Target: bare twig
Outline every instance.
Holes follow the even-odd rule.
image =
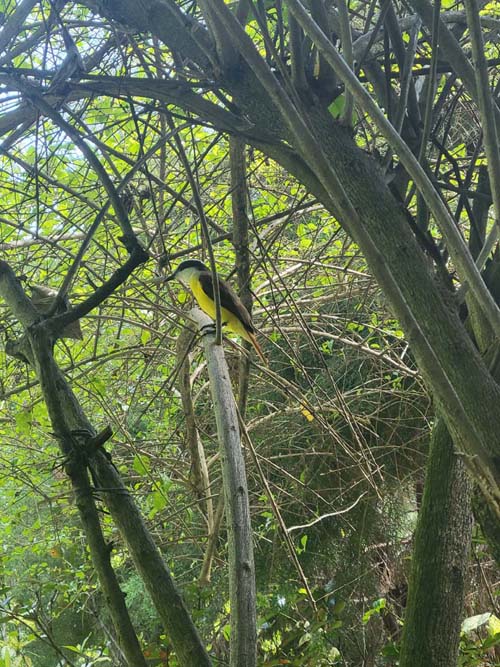
[[[479,8],[476,0],[465,0],[465,5],[473,55],[477,94],[477,98],[481,119],[484,147],[488,163],[488,171],[495,215],[495,224],[493,230],[488,236],[476,262],[479,269],[483,267],[485,261],[498,237],[500,221],[500,156],[498,142],[497,129],[494,112],[495,106],[491,93],[479,15]]]

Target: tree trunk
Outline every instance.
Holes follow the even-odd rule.
[[[452,667],[456,664],[464,598],[465,577],[471,539],[471,486],[461,459],[454,450],[453,443],[443,420],[439,418],[433,430],[423,499],[416,530],[410,584],[400,656],[400,667]]]

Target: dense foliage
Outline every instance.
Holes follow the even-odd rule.
[[[225,342],[226,357],[251,441],[245,445],[256,564],[259,666],[397,665],[415,526],[421,498],[431,430],[437,418],[436,408],[390,301],[382,294],[360,249],[311,188],[269,157],[268,138],[256,138],[223,90],[179,49],[151,34],[146,26],[111,19],[98,3],[3,1],[0,37],[0,202],[0,250],[29,296],[38,284],[59,290],[66,279],[71,304],[81,304],[128,259],[121,216],[125,214],[149,259],[80,322],[83,339],[59,338],[54,355],[96,431],[110,425],[114,435],[105,448],[137,503],[182,593],[214,664],[228,664],[229,617],[226,528],[211,533],[221,493],[220,459],[213,406],[200,344],[188,352],[195,420],[208,468],[209,490],[203,496],[194,472],[179,381],[182,352],[176,348],[193,297],[177,285],[158,279],[185,257],[205,258],[212,247],[220,275],[236,284],[242,272],[234,242],[238,221],[233,208],[237,190],[226,123],[243,124],[244,195],[249,232],[248,252],[254,318],[270,368],[252,361],[247,389],[240,348],[231,339]],[[58,443],[36,376],[25,360],[8,355],[2,343],[0,373],[2,544],[0,666],[125,665],[81,528]],[[377,3],[349,2],[352,33],[362,82],[376,95],[377,85],[391,87],[387,112],[408,141],[412,117],[390,107],[403,98],[400,64],[377,20],[391,5],[412,74],[407,91],[424,116],[429,85],[434,87],[434,114],[425,151],[427,167],[476,257],[492,221],[479,115],[471,96],[446,66],[431,79],[431,36],[404,3]],[[464,666],[496,664],[500,627],[495,608],[495,569],[480,528],[475,525],[459,659]],[[436,223],[365,111],[357,106],[344,123],[349,136],[402,191],[416,237],[451,286],[455,269]],[[105,539],[148,665],[178,665],[171,642],[150,601],[121,536],[95,488]],[[245,26],[267,63],[278,69],[289,61],[286,2],[254,2]],[[487,57],[497,63],[498,7],[484,5]],[[54,76],[69,52],[68,35],[84,60],[85,70],[58,81]],[[22,336],[22,326],[6,302],[0,302],[3,344]],[[345,110],[346,95],[337,81],[337,95],[326,104],[336,123]],[[205,3],[166,1],[200,22]],[[466,33],[463,6],[442,2],[443,9],[460,12],[452,26],[459,38]],[[309,43],[305,71],[310,78],[325,63]],[[211,573],[200,579],[208,544],[216,543]],[[175,80],[182,81],[177,100],[166,87]],[[147,93],[152,80],[167,85],[155,95]],[[359,55],[369,33],[374,38],[363,58]],[[200,222],[200,204],[209,228],[208,238]]]

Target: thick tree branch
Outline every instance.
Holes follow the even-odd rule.
[[[147,666],[125,605],[124,597],[111,564],[109,548],[104,539],[87,472],[86,453],[86,442],[96,434],[61,374],[52,355],[52,338],[48,336],[43,324],[37,325],[33,306],[22,290],[13,272],[5,262],[0,262],[0,294],[5,299],[15,315],[26,329],[29,348],[29,356],[37,375],[55,434],[65,461],[65,468],[71,482],[93,564],[96,570],[119,641],[130,665]]]
[[[210,67],[214,59],[213,46],[206,28],[191,16],[183,12],[174,0],[109,0],[88,0],[80,4],[86,4],[99,13],[125,25],[130,26],[143,32],[150,32],[156,36],[183,59],[187,66],[191,63],[203,69]]]
[[[124,597],[119,588],[109,562],[109,550],[101,539],[99,522],[87,476],[87,466],[91,467],[93,474],[127,545],[169,635],[181,663],[195,667],[210,667],[210,661],[187,610],[157,547],[147,529],[139,511],[110,460],[100,447],[96,448],[96,433],[50,352],[52,337],[47,335],[45,323],[36,324],[30,300],[23,293],[12,271],[5,262],[0,262],[0,293],[23,324],[28,326],[28,339],[34,364],[56,436],[68,463],[68,473],[74,486],[78,505],[96,569],[110,606],[110,612],[131,667],[146,665],[124,604]]]

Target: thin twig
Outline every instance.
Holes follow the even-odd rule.
[[[222,345],[222,327],[221,304],[218,277],[212,242],[210,236],[208,222],[205,213],[199,190],[192,171],[191,166],[178,133],[174,132],[174,140],[182,163],[186,172],[186,175],[190,184],[193,196],[198,213],[203,234],[206,243],[212,275],[214,300],[215,304],[216,318],[216,334],[215,341],[216,345]],[[167,123],[173,132],[176,127],[172,115],[167,113]]]
[[[481,125],[483,132],[483,142],[488,164],[488,172],[495,216],[495,225],[488,236],[476,262],[479,269],[481,269],[498,236],[500,221],[500,157],[494,111],[495,106],[490,90],[489,78],[485,54],[477,0],[465,0],[465,5],[472,49],[477,92],[477,99],[481,120]]]
[[[326,519],[348,513],[355,507],[366,494],[367,492],[365,491],[350,505],[344,509],[322,515],[316,518],[310,522],[306,524],[299,525],[293,526],[287,528],[287,532],[290,533],[294,531],[300,530],[312,527],[314,525]]]

